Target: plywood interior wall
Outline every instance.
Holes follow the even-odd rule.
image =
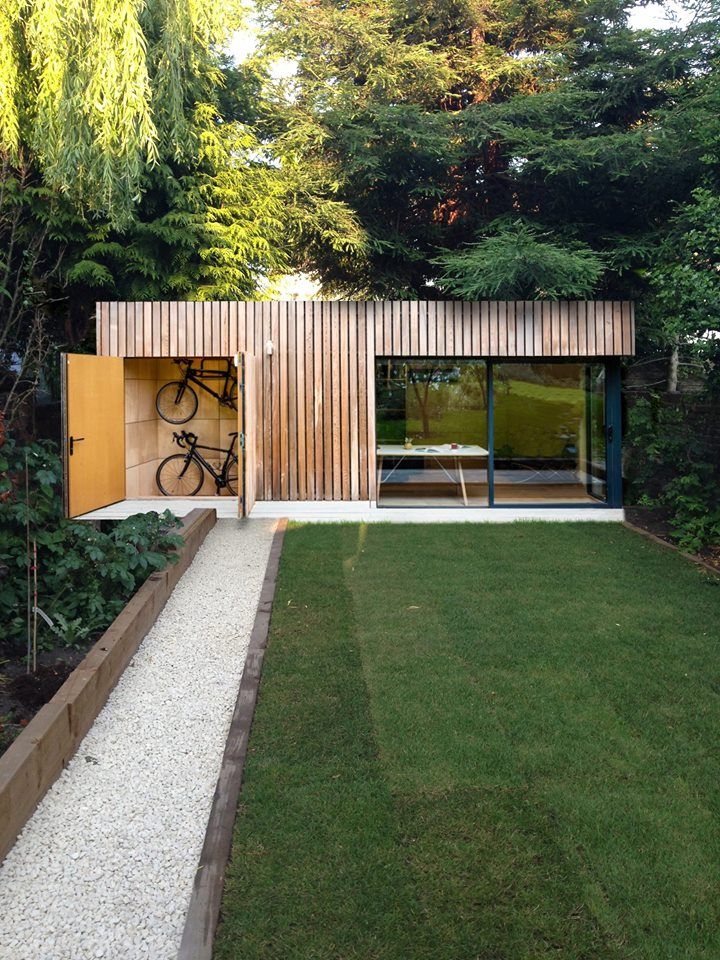
[[[172,425],[160,418],[155,407],[157,392],[164,383],[178,378],[179,367],[170,360],[137,358],[125,360],[125,436],[126,458],[126,498],[160,497],[155,478],[158,466],[165,457],[181,451],[173,440],[173,431],[178,432],[183,429],[198,435],[201,443],[216,447],[229,445],[228,433],[237,429],[237,415],[234,410],[221,406],[215,398],[194,385],[199,401],[196,416],[186,424]],[[214,495],[217,489],[208,474],[199,495]],[[215,455],[203,452],[207,459],[221,458],[221,454]],[[223,361],[216,359],[216,364],[221,365]],[[206,369],[211,363],[206,361]]]

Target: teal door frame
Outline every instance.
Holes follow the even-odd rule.
[[[568,362],[591,364],[604,364],[605,372],[606,501],[595,504],[583,504],[584,509],[622,508],[622,422],[621,361],[616,358],[568,358]],[[485,359],[487,371],[488,419],[488,507],[516,509],[517,504],[495,503],[494,465],[494,363],[505,363],[562,362],[564,358],[537,358],[530,357],[497,360]],[[532,509],[549,509],[561,507],[577,507],[577,503],[532,504]]]

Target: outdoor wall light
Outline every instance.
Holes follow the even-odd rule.
[[[274,346],[273,341],[270,339],[266,341],[265,348],[266,353],[268,356],[272,356],[274,351]]]

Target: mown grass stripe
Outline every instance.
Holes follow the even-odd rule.
[[[720,955],[720,836],[717,794],[720,760],[714,747],[720,716],[716,630],[720,601],[717,580],[622,527],[596,524],[519,524],[515,525],[308,526],[289,529],[255,726],[216,956],[222,958],[437,960],[610,960],[671,958],[713,960]]]

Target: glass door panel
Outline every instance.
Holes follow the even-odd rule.
[[[494,448],[494,501],[503,504],[519,504],[588,503],[604,497],[605,468],[604,435],[604,381],[602,365],[521,362],[493,364]]]
[[[424,360],[388,358],[376,362],[376,422],[378,469],[378,505],[386,506],[486,506],[488,501],[487,367],[484,361],[443,358]]]
[[[588,493],[596,500],[603,501],[607,500],[606,439],[606,391],[605,368],[603,364],[595,364],[586,366],[586,404],[587,426],[586,457],[586,481]]]

